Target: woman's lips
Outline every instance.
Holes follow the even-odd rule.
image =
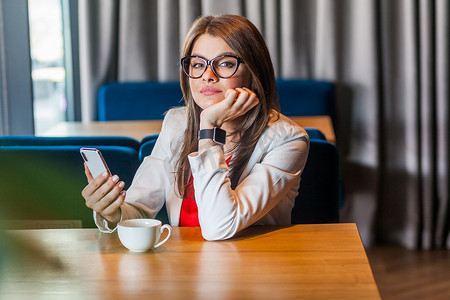
[[[205,87],[201,89],[200,92],[202,95],[209,96],[217,94],[222,92],[222,91],[216,88],[212,87]]]

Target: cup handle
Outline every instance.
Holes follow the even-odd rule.
[[[171,234],[172,230],[171,226],[167,224],[166,224],[162,226],[160,230],[160,233],[162,233],[164,229],[167,229],[168,231],[168,233],[165,239],[154,246],[154,248],[156,248],[165,243],[169,238]]]

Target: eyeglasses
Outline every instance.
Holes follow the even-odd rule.
[[[237,71],[240,64],[245,62],[242,59],[236,56],[228,55],[222,55],[224,56],[219,56],[210,60],[209,61],[201,57],[197,56],[186,56],[181,59],[181,65],[185,74],[189,77],[193,79],[197,79],[203,76],[207,69],[208,65],[211,66],[212,71],[217,77],[222,78],[229,78],[233,76]]]

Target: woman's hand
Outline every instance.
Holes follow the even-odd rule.
[[[85,162],[84,166],[85,168],[85,172],[88,182],[88,184],[81,193],[86,202],[86,206],[92,209],[103,216],[110,224],[116,224],[120,221],[121,215],[120,207],[124,202],[126,193],[123,189],[126,184],[122,181],[119,182],[119,177],[116,175],[109,177],[109,173],[105,172],[94,179]]]
[[[210,129],[216,127],[221,127],[224,123],[238,118],[242,116],[259,103],[259,100],[254,92],[249,89],[244,87],[244,88],[229,89],[226,91],[224,100],[203,110],[200,117],[200,129]]]

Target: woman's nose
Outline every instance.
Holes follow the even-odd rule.
[[[209,82],[211,81],[215,81],[214,82],[218,80],[218,78],[214,73],[211,67],[211,66],[208,65],[206,70],[202,76],[202,79]]]

